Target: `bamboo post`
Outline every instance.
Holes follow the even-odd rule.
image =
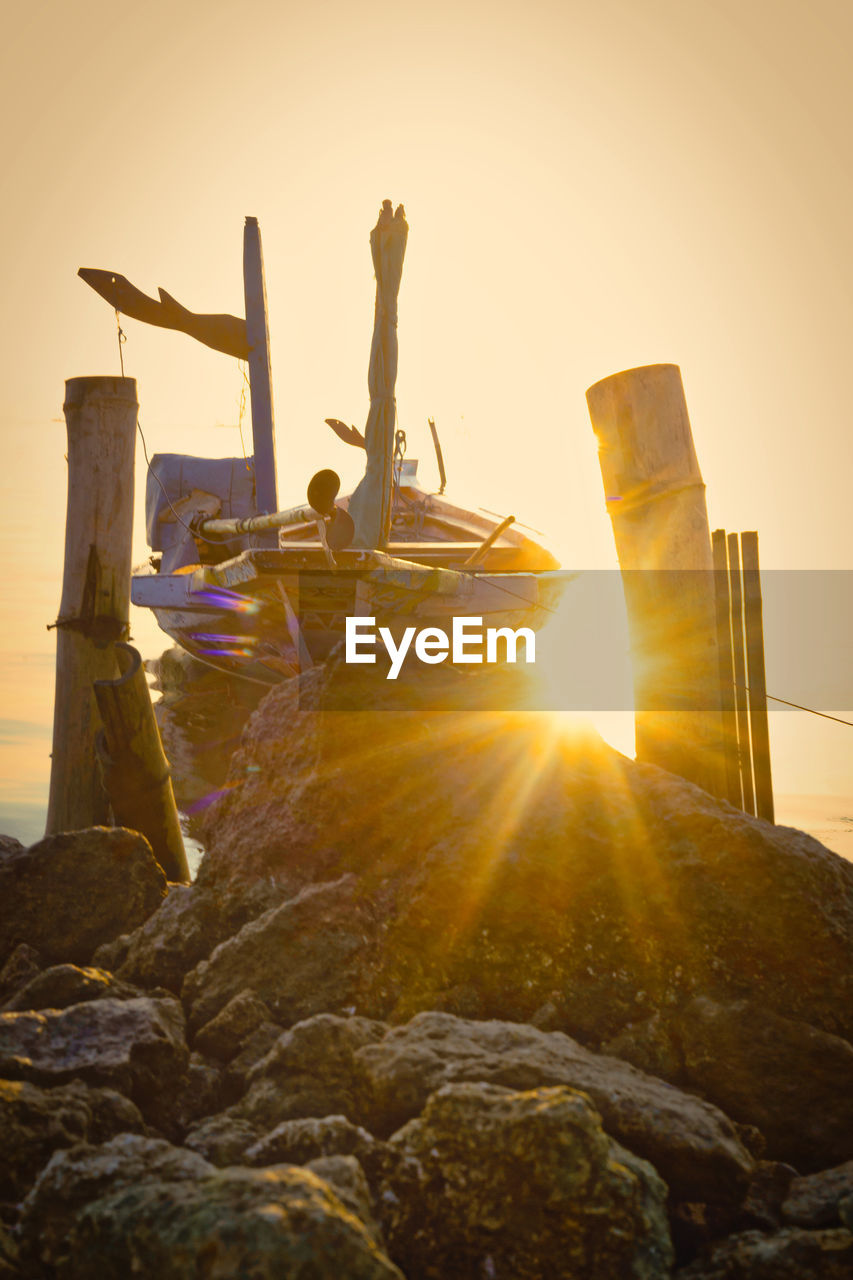
[[[597,382],[586,394],[597,442],[604,487],[623,579],[633,651],[636,757],[686,777],[716,795],[726,795],[712,553],[703,482],[695,452],[679,367],[667,364],[630,369]]]
[[[140,655],[132,645],[118,642],[115,649],[121,675],[116,679],[95,681],[94,691],[103,726],[103,742],[99,741],[99,754],[115,823],[141,832],[148,840],[169,881],[189,883],[190,875],[171,780],[168,761],[163,750]]]
[[[133,506],[134,449],[138,404],[134,378],[83,377],[67,380],[64,408],[68,443],[68,494],[62,595],[57,623],[57,655],[51,775],[46,830],[48,834],[109,822],[109,808],[96,758],[95,739],[99,725],[92,686],[95,680],[115,675],[114,641],[124,638],[128,628]]]
[[[735,684],[735,700],[740,769],[743,789],[743,810],[754,815],[755,809],[748,702],[746,683],[742,589],[740,570],[739,535],[733,533],[728,535],[728,555],[730,570],[732,634]]]
[[[754,532],[741,532],[741,548],[743,571],[746,650],[756,809],[756,815],[773,823],[774,813],[766,690],[762,605],[758,551],[758,534]]]
[[[719,529],[712,533],[712,546],[714,563],[718,653],[727,796],[731,804],[741,809],[743,802],[738,752],[733,659],[731,631],[731,598],[726,537],[725,530]]]

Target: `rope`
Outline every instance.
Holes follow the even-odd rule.
[[[120,313],[118,309],[115,309],[115,313],[117,326],[117,336],[119,351],[121,375],[123,379],[125,375],[123,356],[123,345],[128,341],[120,323]]]
[[[807,707],[769,694],[765,694],[766,698],[770,701],[778,702],[784,705],[824,718],[846,725],[853,727],[853,721],[849,721],[836,716]],[[735,685],[734,687],[750,692],[748,686]]]

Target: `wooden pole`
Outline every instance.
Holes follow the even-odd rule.
[[[758,550],[758,534],[754,531],[741,533],[741,547],[743,571],[747,669],[756,809],[757,816],[771,822],[775,821],[771,768],[764,654],[763,622]]]
[[[738,754],[733,658],[731,632],[731,598],[726,537],[725,530],[719,529],[712,533],[712,544],[714,563],[718,653],[727,796],[731,804],[742,809],[743,801]]]
[[[676,365],[656,365],[624,371],[593,385],[586,393],[590,414],[598,441],[600,464],[623,579],[633,651],[637,760],[653,763],[686,777],[716,795],[726,796],[712,554],[703,483],[693,443],[680,372]]]
[[[99,724],[92,686],[95,679],[113,677],[116,669],[113,642],[126,637],[128,625],[133,505],[134,449],[138,404],[134,378],[86,377],[67,380],[64,408],[68,442],[68,494],[62,595],[57,623],[57,651],[52,760],[46,834],[82,828],[109,821],[109,807],[96,758],[95,739]]]
[[[252,420],[256,501],[259,513],[274,513],[278,509],[272,386],[267,300],[261,238],[257,217],[246,217],[243,246],[243,268]],[[260,535],[258,540],[261,545],[278,546],[278,534],[272,531]]]
[[[128,827],[145,835],[169,881],[189,883],[190,875],[171,780],[168,761],[163,750],[140,655],[130,644],[118,642],[115,649],[121,675],[116,679],[95,681],[94,690],[103,726],[103,743],[99,742],[102,770],[116,825]]]
[[[740,770],[743,790],[743,808],[747,813],[755,814],[755,806],[751,751],[751,741],[746,684],[746,675],[740,559],[738,535],[734,533],[728,535],[728,555],[730,570],[732,634],[735,683],[735,698]]]

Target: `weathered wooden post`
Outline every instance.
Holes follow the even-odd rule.
[[[716,795],[726,796],[720,701],[712,550],[702,478],[695,452],[679,367],[666,364],[626,370],[596,383],[586,392],[590,415],[598,441],[603,482],[622,574],[632,641],[636,711],[635,732],[637,758],[686,777]]]
[[[46,832],[50,834],[109,822],[109,807],[96,757],[95,739],[99,724],[92,681],[116,675],[114,641],[126,638],[128,629],[134,470],[134,450],[138,405],[134,378],[82,377],[66,381],[65,413],[68,443],[68,493],[63,584],[57,628],[57,652],[52,761]]]
[[[172,787],[168,761],[164,753],[140,655],[131,645],[118,641],[115,650],[121,674],[116,680],[96,680],[94,690],[103,726],[103,748],[98,744],[104,778],[116,824],[141,832],[149,840],[155,857],[170,881],[188,883],[190,875]]]

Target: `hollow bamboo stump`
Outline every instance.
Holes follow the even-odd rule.
[[[622,575],[633,651],[636,759],[652,763],[685,777],[716,795],[726,795],[720,702],[713,561],[703,483],[694,447],[679,367],[666,364],[626,370],[596,383],[587,392],[589,411],[598,442],[601,471]]]
[[[132,645],[119,642],[114,647],[121,674],[116,680],[96,680],[94,690],[103,726],[103,742],[99,741],[101,764],[115,823],[141,832],[151,844],[154,855],[170,881],[188,883],[190,876],[171,780],[168,761],[163,750],[140,655]]]
[[[84,377],[67,380],[64,408],[68,443],[68,492],[62,597],[57,622],[57,653],[51,776],[46,830],[48,834],[109,822],[109,807],[96,757],[95,738],[100,725],[93,690],[93,681],[116,676],[114,642],[126,637],[128,628],[134,469],[134,447],[138,405],[134,378]]]

